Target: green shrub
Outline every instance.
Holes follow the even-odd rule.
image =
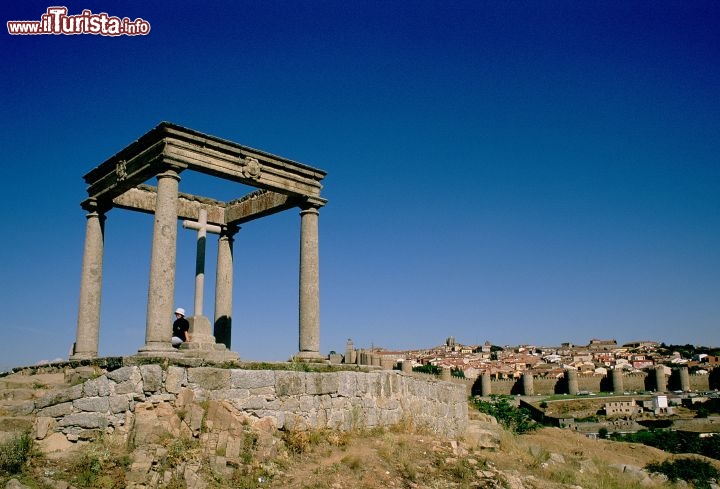
[[[0,445],[0,473],[11,475],[21,472],[26,463],[29,459],[32,453],[33,445],[33,440],[29,433],[24,433],[14,437]]]
[[[473,403],[479,411],[492,416],[507,429],[514,433],[519,434],[526,433],[537,429],[540,425],[532,419],[528,409],[515,407],[511,402],[512,397],[505,395],[491,395],[490,400],[486,401],[479,398],[474,398]]]
[[[700,459],[689,458],[680,460],[670,461],[666,461],[659,463],[650,463],[644,468],[651,472],[664,474],[670,481],[674,482],[681,480],[692,483],[698,489],[710,489],[710,479],[717,480],[720,476],[720,472],[712,465],[708,462]]]

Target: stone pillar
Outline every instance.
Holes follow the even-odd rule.
[[[218,242],[217,264],[216,275],[214,325],[214,335],[218,343],[222,343],[230,350],[231,344],[232,312],[233,266],[233,248],[234,236],[240,228],[236,226],[223,227]]]
[[[88,212],[87,216],[85,240],[82,269],[76,340],[70,360],[88,359],[97,357],[99,345],[100,312],[103,266],[104,240],[104,224],[105,216],[97,210],[97,204],[96,200],[91,200],[82,205]]]
[[[526,396],[534,396],[534,379],[532,373],[527,372],[522,375],[523,394]]]
[[[402,363],[402,372],[405,373],[412,373],[412,361],[408,359],[404,359]]]
[[[440,380],[449,381],[451,380],[451,369],[446,367],[442,367],[440,373]]]
[[[663,365],[658,365],[655,367],[655,371],[656,391],[659,393],[665,392],[667,389],[666,384],[665,369]]]
[[[622,369],[616,367],[616,368],[612,370],[612,380],[613,392],[616,394],[623,394],[624,392],[623,377],[623,373]]]
[[[568,394],[573,395],[577,395],[579,390],[578,385],[578,374],[577,370],[573,369],[568,369],[565,371],[565,375],[567,382],[568,390]]]
[[[299,349],[298,358],[308,360],[318,360],[322,358],[319,352],[320,346],[320,316],[319,293],[319,269],[318,210],[314,206],[301,210],[300,278],[299,283]]]
[[[145,345],[139,350],[139,354],[147,356],[159,355],[178,354],[176,349],[171,346],[169,339],[171,335],[172,315],[174,303],[174,292],[176,265],[177,219],[178,203],[178,188],[180,177],[174,169],[168,169],[164,172],[156,176],[158,180],[150,270],[150,281],[149,288]]]
[[[489,372],[484,372],[481,377],[481,396],[489,396],[492,394],[491,389],[491,376]]]
[[[680,367],[679,371],[680,385],[682,392],[688,392],[691,390],[690,385],[689,371],[688,367]]]
[[[371,353],[370,356],[370,364],[373,366],[381,366],[381,355],[373,353]]]

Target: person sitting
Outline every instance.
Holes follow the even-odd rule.
[[[189,323],[185,316],[185,310],[182,308],[176,308],[175,313],[176,319],[173,324],[173,329],[171,341],[172,346],[179,349],[182,343],[190,341],[189,328]]]

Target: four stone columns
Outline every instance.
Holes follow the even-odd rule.
[[[176,248],[178,209],[178,189],[180,177],[174,169],[169,169],[157,176],[158,183],[151,258],[145,345],[138,351],[142,355],[151,355],[160,353],[164,355],[177,353],[170,343],[172,315],[173,311],[176,262]]]
[[[158,183],[157,188],[150,270],[145,345],[138,350],[138,354],[146,356],[164,356],[180,354],[170,343],[176,268],[179,173],[176,168],[169,168],[157,175]],[[76,343],[70,358],[74,360],[92,358],[98,355],[104,236],[104,215],[98,211],[96,201],[92,198],[82,206],[88,210],[82,272]],[[319,340],[320,331],[319,282],[318,208],[309,205],[300,212],[301,220],[299,298],[299,352],[297,357],[302,360],[321,360]],[[231,225],[223,228],[218,244],[215,307],[215,336],[218,343],[223,343],[229,350],[231,337],[233,263],[233,236],[239,230],[238,226]]]
[[[240,228],[237,226],[229,226],[222,229],[218,242],[215,300],[214,333],[217,342],[223,344],[230,350],[231,344],[232,310],[233,268],[233,248],[234,236]]]
[[[314,207],[304,208],[300,213],[301,221],[299,299],[299,348],[298,359],[314,360],[323,358],[319,352],[320,325],[319,292],[319,274],[318,209]]]
[[[86,228],[85,245],[83,258],[76,340],[70,360],[76,360],[93,358],[98,356],[100,312],[103,265],[104,239],[104,224],[105,216],[97,210],[97,202],[90,200],[82,206],[88,210]]]

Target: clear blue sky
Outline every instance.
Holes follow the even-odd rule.
[[[587,343],[591,337],[720,345],[720,6],[717,2],[437,1],[298,1],[168,2],[75,0],[63,3],[72,15],[86,10],[150,22],[150,35],[116,38],[88,35],[11,36],[0,32],[0,132],[2,197],[0,369],[65,357],[75,337],[85,218],[79,204],[87,195],[82,175],[162,121],[166,120],[327,170],[323,195],[330,201],[320,214],[321,296],[321,351],[342,350],[348,337],[359,347],[416,348],[439,344],[450,334],[462,343],[531,344]],[[245,359],[284,360],[297,351],[298,213],[294,210],[243,226],[235,241],[234,348]],[[134,354],[144,342],[152,217],[115,209],[108,214],[100,343],[100,355]],[[195,234],[179,228],[176,303],[192,310]],[[184,175],[180,190],[228,200],[244,194],[247,189]],[[53,3],[30,0],[0,5],[2,20],[38,20]],[[209,238],[205,311],[212,316],[215,238]]]

